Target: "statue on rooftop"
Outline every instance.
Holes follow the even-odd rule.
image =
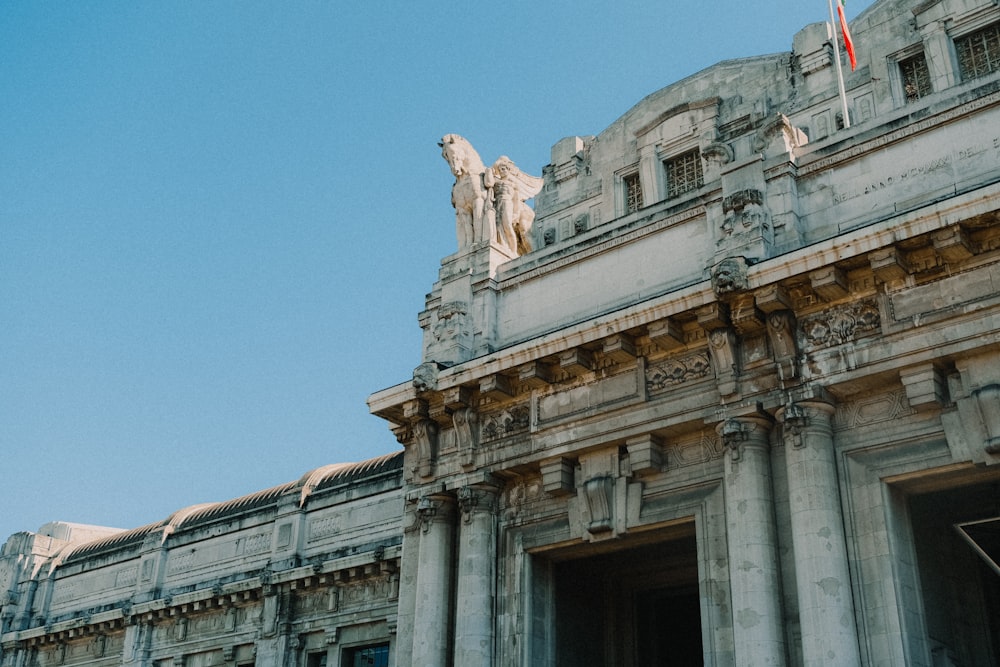
[[[452,203],[456,212],[456,227],[459,252],[488,238],[487,233],[486,215],[488,195],[484,180],[486,169],[479,155],[467,140],[456,134],[446,134],[438,145],[442,148],[442,156],[448,163],[455,178],[455,182],[452,189]]]
[[[496,212],[497,237],[501,244],[521,255],[532,251],[529,234],[534,217],[534,211],[526,204],[526,200],[532,198],[540,192],[543,185],[543,179],[525,174],[506,156],[501,156],[492,167],[485,180],[488,187],[492,182],[493,202]]]
[[[486,168],[478,154],[467,140],[455,133],[444,136],[439,144],[455,178],[452,190],[452,203],[456,212],[456,227],[459,252],[477,244],[496,244],[519,256],[531,251],[530,232],[535,213],[525,202],[542,191],[543,179],[525,174],[506,156],[501,156],[491,168]]]

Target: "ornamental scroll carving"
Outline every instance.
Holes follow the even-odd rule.
[[[467,407],[456,409],[452,416],[457,445],[460,453],[462,465],[467,467],[475,464],[475,451],[478,446],[478,416],[475,410]]]
[[[647,366],[645,373],[647,390],[651,393],[666,391],[681,384],[702,379],[708,376],[711,371],[711,365],[708,353],[703,351],[685,357],[673,358]]]
[[[497,413],[484,417],[481,432],[481,442],[493,441],[527,432],[530,425],[530,408],[526,405],[517,405]]]
[[[834,307],[818,315],[803,319],[800,324],[800,332],[806,346],[815,349],[829,347],[851,342],[866,334],[878,330],[881,324],[881,316],[877,305],[874,300],[865,300]]]

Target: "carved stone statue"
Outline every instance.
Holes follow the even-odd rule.
[[[534,217],[534,212],[525,202],[539,193],[543,185],[543,179],[523,173],[517,167],[507,156],[501,156],[486,175],[485,184],[493,188],[493,200],[496,212],[497,240],[503,245],[520,255],[528,253],[532,250],[529,234]]]
[[[712,271],[712,286],[717,297],[721,297],[727,294],[748,289],[747,263],[744,257],[724,258]]]
[[[442,156],[448,163],[455,178],[455,182],[452,189],[452,204],[455,208],[458,245],[460,251],[488,238],[487,233],[486,213],[488,196],[484,181],[486,169],[479,155],[467,140],[456,134],[449,134],[444,136],[438,145],[442,148]]]
[[[456,212],[456,224],[459,252],[479,243],[495,243],[518,255],[531,252],[530,231],[535,213],[525,202],[539,193],[544,183],[543,179],[525,174],[506,156],[500,157],[492,167],[487,169],[476,151],[467,140],[457,134],[447,134],[439,144],[455,178],[452,190],[452,203]]]

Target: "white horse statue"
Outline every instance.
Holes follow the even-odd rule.
[[[452,191],[452,203],[455,209],[459,252],[479,243],[499,245],[517,256],[532,251],[530,234],[534,213],[525,202],[539,193],[543,185],[543,179],[529,175],[519,170],[509,158],[501,156],[491,168],[486,168],[478,154],[467,140],[457,134],[447,134],[439,144],[444,159],[448,162],[455,179]]]
[[[448,163],[455,178],[455,182],[452,189],[452,203],[455,209],[458,245],[460,251],[478,243],[489,239],[490,232],[486,218],[489,196],[484,181],[485,167],[479,155],[467,140],[456,134],[446,134],[438,145],[442,148],[442,155]]]

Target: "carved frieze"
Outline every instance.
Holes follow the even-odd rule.
[[[870,396],[839,404],[833,419],[833,430],[845,430],[858,428],[878,423],[897,420],[914,412],[908,404],[905,389],[899,389],[891,392]]]
[[[713,431],[705,431],[689,438],[683,438],[670,442],[666,450],[668,468],[683,467],[702,464],[722,457],[724,449],[720,437]]]
[[[710,359],[707,351],[703,351],[681,357],[670,358],[647,366],[645,373],[647,391],[652,394],[669,390],[685,383],[702,379],[708,376],[711,371]]]
[[[483,416],[480,437],[480,442],[486,443],[525,433],[530,429],[530,407],[526,404],[509,407],[499,412]]]
[[[881,318],[878,307],[873,298],[837,306],[816,315],[802,319],[799,328],[804,346],[815,350],[851,342],[865,335],[878,330],[881,324]]]

